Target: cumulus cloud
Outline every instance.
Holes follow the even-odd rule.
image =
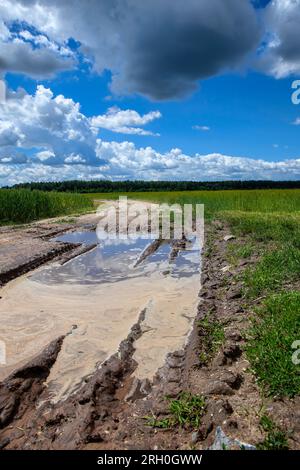
[[[143,115],[140,114],[134,110],[126,109],[128,110],[122,110],[115,106],[109,108],[107,112],[103,115],[100,115],[92,118],[91,122],[94,127],[99,128],[110,130],[110,131],[125,134],[148,135],[156,135],[149,131],[148,131],[138,126],[144,126],[161,117],[161,113],[158,111],[153,111]]]
[[[37,159],[49,164],[61,164],[67,159],[67,163],[89,162],[93,164],[97,159],[95,149],[97,138],[97,130],[93,128],[88,117],[81,113],[79,104],[70,99],[66,98],[62,95],[54,96],[51,90],[39,85],[34,95],[30,95],[21,90],[15,93],[9,91],[7,101],[1,105],[0,122],[0,156],[11,156],[13,164],[18,157],[19,153],[27,149],[32,155],[34,148],[38,149],[35,155]]]
[[[98,139],[97,146],[97,154],[106,164],[85,165],[77,161],[76,166],[72,164],[53,165],[49,171],[49,166],[34,162],[19,165],[2,162],[0,157],[0,186],[28,181],[55,181],[73,179],[109,179],[118,180],[123,179],[168,180],[230,180],[250,179],[295,180],[300,178],[300,159],[272,162],[240,157],[233,157],[220,154],[198,155],[186,155],[179,149],[173,149],[163,154],[150,147],[138,148],[131,142],[106,142]]]
[[[283,78],[293,74],[300,73],[300,60],[299,37],[300,11],[300,0],[273,0],[267,7],[264,13],[264,20],[266,31],[266,44],[261,56],[259,65],[261,69],[278,78]]]
[[[182,97],[196,89],[198,80],[217,74],[226,69],[236,68],[249,52],[257,46],[260,35],[254,8],[249,0],[176,0],[91,0],[87,2],[79,2],[72,0],[5,0],[0,10],[7,21],[26,21],[52,40],[65,45],[69,38],[73,38],[81,43],[80,51],[93,61],[94,70],[100,73],[107,68],[112,72],[112,90],[117,93],[140,93],[154,99],[159,100]],[[57,53],[43,44],[43,49],[29,49],[30,44],[21,42],[10,46],[9,55],[2,51],[3,68],[16,71],[17,64],[14,58],[19,48],[26,53],[18,69],[28,74],[33,66],[31,55],[36,55],[35,63],[42,62],[34,74],[42,72],[52,73],[58,65],[52,56],[52,64],[47,72],[43,58],[46,50],[53,55]]]
[[[300,179],[300,159],[272,162],[240,157],[227,156],[220,154],[196,155],[187,155],[178,148],[162,153],[150,146],[138,147],[132,142],[109,142],[99,138],[99,129],[95,127],[95,120],[100,125],[113,128],[126,127],[144,130],[136,126],[142,126],[159,117],[159,112],[155,111],[141,116],[132,110],[122,111],[114,108],[103,115],[90,118],[81,112],[80,105],[62,95],[54,96],[51,90],[39,85],[34,95],[30,95],[20,88],[17,92],[9,91],[6,103],[1,103],[0,124],[0,185],[11,184],[23,181],[100,178],[118,179],[122,178],[135,179],[212,180],[235,179]]]

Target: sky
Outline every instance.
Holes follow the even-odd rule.
[[[0,99],[0,187],[30,181],[53,181],[73,179],[97,179],[194,180],[203,181],[265,179],[270,180],[300,180],[300,27],[300,0],[134,0],[0,0],[0,78],[6,87],[5,99]]]

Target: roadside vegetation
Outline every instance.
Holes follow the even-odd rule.
[[[263,415],[260,420],[260,426],[266,434],[265,439],[257,445],[257,450],[288,450],[288,442],[286,433],[275,423],[273,421],[269,416]]]
[[[181,393],[177,399],[171,399],[165,398],[169,400],[169,416],[162,419],[158,419],[154,416],[145,418],[148,426],[164,429],[166,429],[178,426],[188,429],[196,429],[200,426],[202,417],[205,411],[206,405],[205,398],[200,395],[193,395],[187,392]]]
[[[14,190],[8,190],[0,189],[0,225],[11,224],[17,224],[26,223],[41,219],[54,217],[62,215],[75,214],[79,214],[93,209],[93,205],[92,201],[78,194],[48,192],[44,192],[36,190],[31,191],[26,189]]]

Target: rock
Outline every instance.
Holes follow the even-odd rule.
[[[193,432],[191,438],[191,444],[193,445],[197,443],[199,439],[199,432],[197,431],[195,432]]]
[[[232,267],[231,265],[226,265],[219,270],[224,273],[225,273],[229,272]]]
[[[216,430],[216,433],[214,443],[209,448],[209,450],[228,450],[237,448],[245,450],[256,450],[256,447],[250,444],[245,443],[240,441],[236,439],[232,439],[227,437],[220,426],[218,426]]]
[[[228,235],[227,235],[222,239],[226,242],[237,238],[233,235],[231,234]]]

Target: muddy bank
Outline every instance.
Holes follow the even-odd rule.
[[[90,214],[78,217],[75,219],[68,217],[64,219],[56,219],[52,221],[39,222],[25,226],[13,227],[0,227],[0,286],[4,285],[10,281],[47,263],[61,257],[65,252],[72,256],[72,252],[79,248],[79,244],[71,243],[56,243],[51,240],[59,234],[78,229],[79,227],[83,230],[95,227],[97,222],[96,214]]]
[[[3,327],[0,334],[7,346],[7,364],[1,368],[1,439],[0,446],[10,448],[81,448],[91,442],[104,442],[108,430],[99,430],[100,419],[118,420],[125,409],[138,398],[146,396],[158,380],[157,371],[164,367],[167,356],[183,348],[188,338],[197,309],[200,274],[200,246],[191,241],[188,247],[186,242],[156,241],[150,242],[139,237],[131,241],[95,243],[95,232],[78,225],[74,227],[47,227],[46,233],[42,227],[33,227],[18,235],[22,240],[37,230],[39,243],[65,244],[73,249],[71,255],[65,254],[47,267],[41,267],[31,274],[12,281],[1,290],[1,315]]]

